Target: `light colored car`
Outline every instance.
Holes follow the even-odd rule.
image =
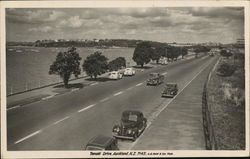
[[[166,57],[162,57],[159,59],[159,63],[163,65],[168,65],[168,61]]]
[[[124,75],[127,76],[131,76],[135,75],[135,70],[132,68],[126,68],[124,72]]]
[[[117,71],[113,71],[109,73],[109,79],[116,79],[114,80],[121,79],[123,75],[123,74]]]

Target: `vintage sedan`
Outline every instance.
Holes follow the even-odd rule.
[[[132,68],[126,68],[124,71],[124,76],[131,76],[135,75],[135,70]]]
[[[162,75],[159,73],[150,73],[149,75],[149,79],[147,79],[147,85],[158,85],[164,82],[164,75]]]
[[[117,80],[122,78],[123,74],[121,72],[117,71],[113,71],[111,72],[110,72],[108,77],[110,78],[108,79],[112,79]]]
[[[85,147],[85,150],[94,151],[94,150],[98,151],[111,150],[119,150],[118,146],[117,145],[117,139],[113,137],[110,137],[102,135],[97,135],[99,136],[96,136],[89,141]]]
[[[122,117],[120,122],[121,123],[114,126],[112,132],[113,132],[113,136],[117,138],[128,139],[135,141],[139,135],[143,132],[147,125],[147,119],[144,117],[142,112],[134,110],[127,110],[122,113]]]
[[[165,86],[165,87],[162,93],[162,97],[175,97],[173,96],[177,95],[178,91],[178,87],[176,83],[167,83]]]

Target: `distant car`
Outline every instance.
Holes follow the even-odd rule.
[[[114,80],[121,79],[123,75],[123,74],[118,71],[113,71],[109,73],[109,79],[116,79]]]
[[[177,95],[178,91],[178,87],[176,83],[167,83],[165,86],[165,87],[162,93],[162,97],[175,97],[173,96]]]
[[[168,65],[168,59],[166,57],[162,57],[159,59],[159,63],[163,65]]]
[[[158,85],[162,83],[163,83],[164,79],[164,75],[162,75],[159,73],[150,73],[149,78],[147,81],[147,85]]]
[[[104,135],[99,135],[95,137],[90,140],[85,147],[85,150],[93,151],[94,150],[100,151],[107,150],[119,150],[118,146],[117,145],[117,139],[113,137],[103,136]]]
[[[113,136],[117,138],[128,139],[135,141],[142,132],[143,132],[147,125],[147,119],[144,117],[142,112],[133,110],[127,110],[122,113],[122,117],[119,125],[115,125],[113,128],[112,133],[113,131]]]
[[[124,76],[131,76],[135,75],[135,70],[132,68],[126,68],[124,72]]]

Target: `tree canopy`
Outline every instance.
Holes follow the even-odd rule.
[[[143,66],[143,65],[148,63],[150,62],[153,51],[149,42],[142,42],[138,44],[137,44],[136,48],[135,48],[133,56],[133,60],[138,64],[136,65],[141,65],[142,68]]]
[[[224,49],[220,51],[221,56],[223,56],[227,58],[228,58],[233,55],[232,53]]]
[[[63,52],[59,52],[56,57],[56,59],[50,67],[49,72],[50,76],[52,74],[59,75],[63,80],[65,87],[69,86],[68,85],[68,82],[72,74],[74,74],[76,78],[81,73],[80,66],[80,62],[81,58],[77,52],[75,47],[72,47],[67,50],[69,51]]]
[[[108,67],[109,71],[118,71],[116,70],[123,68],[121,67],[126,67],[126,59],[123,57],[119,57],[109,62]]]
[[[83,66],[82,64],[83,70],[85,70],[87,74],[88,75],[92,78],[97,78],[97,76],[102,74],[106,72],[108,67],[108,57],[107,59],[104,55],[103,56],[101,52],[97,51],[95,53],[88,56],[84,61]]]

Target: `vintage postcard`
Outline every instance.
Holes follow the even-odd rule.
[[[88,158],[177,157],[216,157],[249,156],[249,2],[241,0],[237,1],[211,1],[10,1],[2,1],[1,6],[1,142],[1,158]]]

